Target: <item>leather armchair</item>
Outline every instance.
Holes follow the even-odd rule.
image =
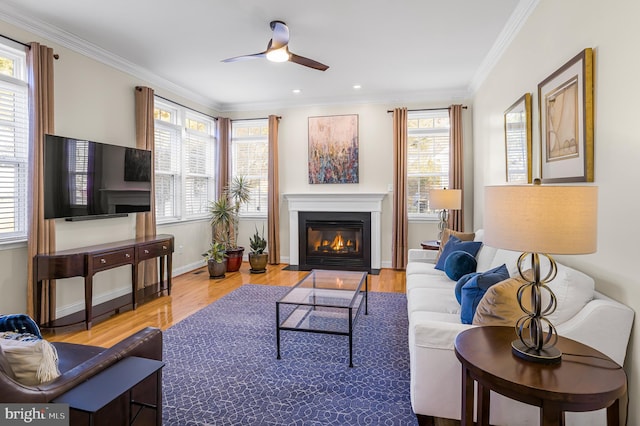
[[[58,353],[60,376],[54,380],[37,386],[26,386],[15,381],[3,373],[0,373],[0,403],[44,403],[49,402],[124,358],[131,356],[162,360],[162,332],[156,328],[147,327],[121,341],[110,348],[59,342],[53,343]],[[128,395],[124,395],[103,409],[95,419],[95,424],[115,425],[120,424],[129,424],[128,417],[130,413]],[[135,388],[132,396],[134,400],[154,404],[157,390],[154,378],[150,377]],[[136,419],[136,425],[155,424],[155,413],[145,408]],[[70,412],[71,425],[88,424],[88,418],[84,413]]]

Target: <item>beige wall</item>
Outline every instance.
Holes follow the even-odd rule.
[[[505,168],[504,157],[503,111],[526,92],[532,92],[534,99],[534,176],[539,175],[538,84],[563,64],[588,46],[595,51],[595,183],[599,188],[598,252],[592,255],[568,257],[561,260],[596,277],[597,289],[639,311],[640,307],[640,285],[636,268],[638,253],[637,244],[640,234],[634,227],[633,222],[627,224],[623,220],[640,217],[640,199],[637,188],[640,177],[640,139],[637,128],[640,59],[635,53],[640,35],[637,19],[640,14],[640,3],[636,0],[617,0],[608,2],[572,0],[541,0],[506,52],[476,93],[473,113],[475,156],[475,223],[481,226],[483,221],[483,189],[485,185],[504,183]],[[640,408],[636,403],[640,390],[640,332],[636,322],[625,365],[630,385],[630,425],[640,424]]]

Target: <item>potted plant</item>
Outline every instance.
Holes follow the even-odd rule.
[[[243,176],[235,176],[225,190],[225,193],[217,200],[211,203],[210,207],[211,223],[213,227],[214,240],[223,243],[225,247],[227,260],[227,272],[233,272],[238,271],[241,266],[244,248],[237,245],[237,240],[239,224],[239,214],[241,206],[249,200],[250,196],[250,182]]]
[[[227,264],[227,259],[225,255],[225,248],[224,244],[217,242],[212,242],[210,247],[208,251],[202,254],[207,261],[208,269],[210,277],[216,279],[225,277],[225,275]]]
[[[250,239],[250,246],[249,261],[251,266],[250,273],[264,273],[266,270],[268,255],[265,251],[267,245],[267,241],[264,238],[263,234],[264,230],[264,225],[263,227],[262,234],[259,234],[256,225],[256,230],[254,234]]]

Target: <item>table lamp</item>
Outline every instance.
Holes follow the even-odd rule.
[[[440,241],[444,230],[448,225],[448,210],[457,210],[461,209],[462,189],[434,189],[430,191],[429,196],[430,209],[435,210],[440,210],[439,215],[439,219],[440,221],[438,225],[439,232],[438,237],[438,241]]]
[[[517,290],[518,304],[525,314],[515,324],[517,338],[512,343],[513,353],[521,358],[535,362],[556,363],[561,361],[561,352],[556,348],[557,334],[555,327],[545,316],[555,312],[557,299],[548,285],[556,276],[558,266],[550,254],[586,254],[595,252],[597,244],[597,186],[540,186],[539,180],[532,185],[504,186],[489,186],[485,188],[484,243],[489,246],[522,252],[517,263],[519,274],[527,282]],[[543,278],[540,268],[540,255],[549,259],[549,270]],[[525,277],[523,264],[528,256],[531,260],[532,276]],[[522,297],[528,290],[531,295],[531,306],[523,306]],[[543,291],[549,294],[549,302],[543,307]]]

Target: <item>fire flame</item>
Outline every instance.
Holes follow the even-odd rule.
[[[335,251],[339,251],[343,249],[344,249],[344,241],[343,237],[339,234],[337,234],[333,241],[331,245],[331,248]]]

